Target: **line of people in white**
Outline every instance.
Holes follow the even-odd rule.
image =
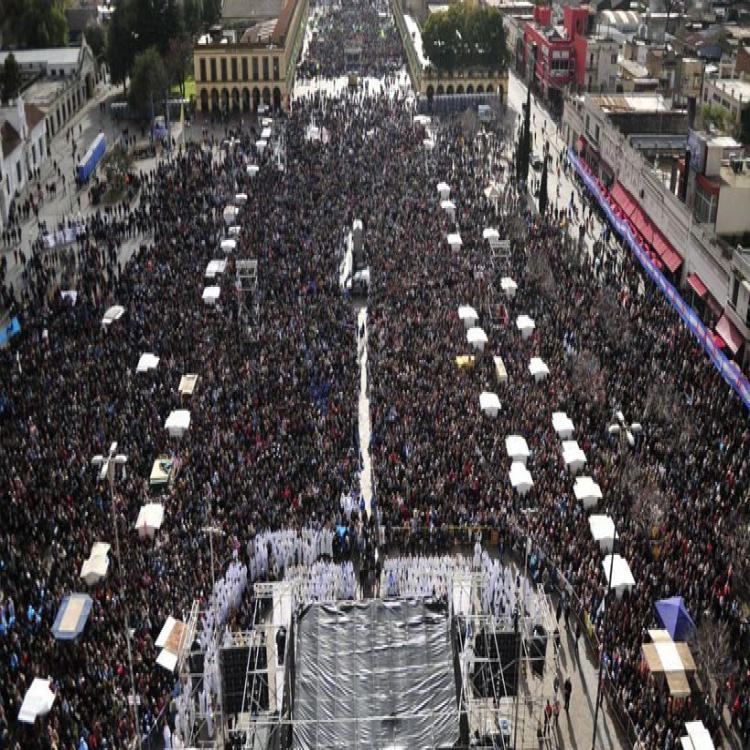
[[[334,531],[326,527],[321,529],[305,528],[298,530],[265,531],[258,534],[246,544],[250,565],[250,581],[266,580],[271,572],[277,580],[282,578],[285,570],[295,566],[310,566],[322,556],[333,556]]]
[[[337,600],[353,600],[356,596],[356,581],[353,564],[349,561],[340,564],[318,561],[310,567],[299,567],[290,570],[287,579],[294,581],[293,592],[295,607],[300,608],[314,602],[321,602]]]
[[[445,556],[402,556],[386,559],[383,566],[381,586],[386,597],[405,597],[410,598],[435,597],[448,599],[452,596],[453,579],[457,574],[470,575],[471,569],[468,560],[460,556]]]

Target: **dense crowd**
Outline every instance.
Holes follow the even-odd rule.
[[[403,49],[391,14],[385,4],[378,5],[368,0],[342,0],[334,4],[325,6],[317,16],[305,58],[299,65],[300,76],[310,78],[316,77],[333,78],[353,71],[363,76],[382,77],[394,74],[404,63]]]
[[[372,526],[340,499],[358,491],[357,396],[359,390],[355,314],[338,286],[337,269],[344,231],[361,218],[373,279],[368,307],[373,459],[379,515],[389,549],[421,552],[446,548],[449,527],[493,527],[507,549],[532,536],[535,576],[551,585],[568,583],[603,647],[614,693],[626,707],[644,748],[670,747],[685,718],[699,712],[714,729],[713,704],[728,703],[740,732],[750,733],[747,630],[740,617],[729,545],[732,528],[749,512],[748,417],[653,287],[643,281],[631,257],[616,246],[600,249],[595,273],[560,227],[577,217],[571,210],[536,219],[512,202],[486,198],[486,148],[455,119],[437,128],[435,150],[424,151],[410,104],[392,96],[346,98],[322,105],[318,98],[298,102],[285,127],[286,169],[253,152],[256,133],[242,130],[223,152],[191,144],[144,176],[138,206],[88,220],[88,232],[66,258],[78,295],[75,305],[55,294],[40,251],[30,263],[26,288],[10,302],[23,319],[23,331],[0,357],[0,489],[6,501],[0,535],[0,748],[121,748],[136,732],[175,723],[174,676],[157,666],[154,641],[168,615],[184,618],[194,598],[208,599],[212,568],[203,526],[219,525],[218,562],[271,579],[293,561],[295,545],[260,532],[313,529],[332,546],[345,539],[343,557],[370,546]],[[705,706],[673,702],[639,671],[643,629],[653,625],[652,602],[681,593],[699,622],[729,622],[740,670]],[[601,556],[563,466],[550,416],[566,410],[620,534],[620,549],[638,581],[635,591],[605,608]],[[128,456],[128,472],[117,485],[115,507],[123,554],[91,594],[95,602],[83,636],[73,643],[55,642],[50,628],[64,595],[84,588],[78,573],[94,542],[113,539],[109,494],[89,462],[115,440]],[[371,6],[344,5],[309,50],[324,75],[343,71],[339,54],[353,31],[363,37],[364,73],[383,74],[401,53]],[[156,456],[179,457],[180,471],[164,496],[165,520],[154,540],[140,539],[132,528],[139,509],[149,498],[148,478]],[[221,254],[222,210],[238,191],[250,195],[239,216],[240,236],[223,278],[216,308],[201,302],[206,263]],[[233,258],[255,257],[259,261],[260,316],[250,337],[239,329]],[[17,711],[33,676],[51,676],[58,697],[42,731],[16,724]],[[514,238],[509,274],[519,285],[513,301],[501,296],[481,233],[489,225]],[[535,486],[522,501],[510,486],[504,440],[511,433],[527,438]],[[490,341],[471,369],[458,369],[455,358],[469,352],[457,307],[473,304]],[[189,402],[192,424],[181,442],[168,438],[163,421],[181,403],[176,384],[189,371],[201,378]],[[135,670],[142,726],[136,730],[126,704],[129,686],[124,625],[126,606],[134,633]],[[634,449],[625,449],[606,429],[616,409],[644,425]],[[436,183],[447,181],[456,207],[455,225],[438,206]],[[495,420],[481,416],[479,393],[497,391],[503,407]],[[550,368],[549,380],[536,384],[527,371],[530,356],[540,356]],[[144,351],[161,357],[155,374],[135,374],[135,365]],[[513,322],[524,313],[537,322],[534,337],[523,342]],[[124,319],[102,328],[102,312],[115,302],[126,308]],[[117,249],[136,237],[140,246],[126,266],[118,267]],[[502,387],[496,379],[492,354],[502,355],[510,378]],[[326,144],[305,139],[314,112],[315,123],[329,134]],[[458,226],[464,246],[455,253],[444,240]],[[245,622],[252,608],[246,601],[227,616]],[[257,177],[248,176],[248,158],[261,166]]]

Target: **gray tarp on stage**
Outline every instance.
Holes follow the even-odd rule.
[[[294,711],[294,748],[370,748],[379,749],[452,747],[459,739],[458,707],[447,612],[444,607],[418,601],[371,601],[335,605],[311,605],[300,620],[296,650]]]

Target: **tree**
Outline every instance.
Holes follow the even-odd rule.
[[[545,155],[544,162],[542,171],[539,195],[539,212],[541,216],[545,215],[548,204],[548,185],[547,187],[548,171],[547,165],[548,159],[546,153]]]
[[[185,29],[188,34],[192,37],[196,36],[202,28],[203,22],[203,3],[199,0],[184,0],[183,5],[183,16]]]
[[[128,98],[130,106],[145,116],[153,117],[155,113],[155,102],[161,99],[165,93],[168,85],[168,79],[163,60],[156,47],[151,47],[136,56],[132,69],[130,91]]]
[[[24,46],[38,48],[67,46],[68,32],[67,22],[62,4],[58,2],[46,0],[25,0],[19,26],[21,39]]]
[[[117,3],[110,22],[107,34],[107,60],[110,71],[111,81],[116,84],[122,83],[127,97],[127,79],[130,73],[136,52],[134,41],[134,33],[131,27],[131,14],[132,6],[127,1],[123,0],[123,2]]]
[[[221,0],[203,0],[202,8],[203,14],[203,21],[206,26],[213,26],[221,19]]]
[[[84,37],[91,50],[95,60],[100,61],[105,58],[106,46],[106,38],[104,30],[99,24],[89,24],[84,31]]]
[[[531,134],[530,130],[531,126],[531,89],[529,85],[527,89],[527,99],[524,112],[524,120],[519,140],[516,156],[516,178],[519,183],[527,180],[531,147]]]
[[[704,692],[712,695],[714,686],[719,686],[723,689],[729,677],[737,669],[732,657],[732,645],[733,641],[729,622],[717,622],[709,615],[701,619],[694,639],[691,644],[691,648]]]
[[[192,68],[193,46],[190,36],[186,33],[183,33],[169,41],[168,49],[164,59],[166,70],[170,85],[176,82],[179,86],[181,98],[185,98],[185,81]]]
[[[2,100],[8,100],[13,99],[18,95],[22,81],[20,68],[14,55],[11,53],[6,57],[2,71]]]

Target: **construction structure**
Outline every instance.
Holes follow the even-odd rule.
[[[239,305],[238,320],[241,334],[252,340],[257,339],[259,331],[260,313],[260,303],[258,291],[258,259],[237,259],[236,264],[236,284]]]

